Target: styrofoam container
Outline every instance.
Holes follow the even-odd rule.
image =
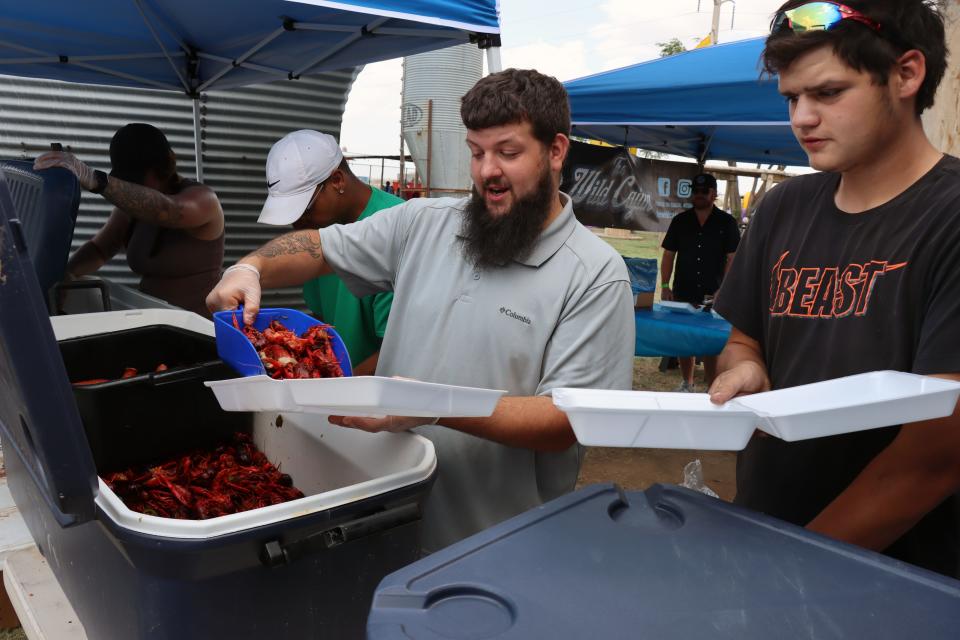
[[[491,415],[504,391],[440,384],[407,379],[376,376],[357,376],[346,378],[275,380],[265,375],[204,383],[214,392],[223,409],[229,411],[279,411],[358,416],[381,417],[387,415],[437,417],[485,417]]]
[[[100,478],[96,503],[113,521],[132,531],[171,538],[203,539],[236,532],[322,511],[392,491],[428,479],[437,465],[433,444],[427,438],[411,433],[371,433],[331,425],[323,416],[265,413],[254,416],[253,442],[271,462],[293,478],[295,486],[305,494],[304,498],[270,506],[204,520],[182,520],[152,516],[129,510]]]
[[[693,314],[700,312],[698,308],[691,304],[686,302],[666,301],[661,301],[653,306],[659,310],[677,313]]]
[[[740,450],[744,448],[755,428],[757,418],[751,410],[728,403],[720,406],[711,403],[708,394],[557,388],[552,391],[554,404],[567,414],[578,441],[588,446],[724,450]]]
[[[719,406],[711,403],[708,394],[575,389],[563,388],[552,391],[555,405],[567,414],[579,443],[591,446],[738,450],[744,449],[755,427],[786,441],[802,440],[950,416],[960,396],[960,382],[894,371],[879,371],[740,397]]]
[[[758,426],[761,430],[787,441],[801,440],[944,417],[952,414],[960,394],[960,382],[896,371],[877,371],[741,397],[727,404],[735,404],[754,412],[758,418]]]

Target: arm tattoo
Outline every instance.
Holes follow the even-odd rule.
[[[163,226],[176,226],[183,220],[182,204],[155,190],[137,184],[110,178],[107,187],[102,194],[107,200],[132,217],[141,220]]]
[[[305,253],[316,259],[322,258],[321,243],[318,236],[314,239],[311,231],[295,231],[275,238],[253,253],[264,258],[274,258],[285,255],[295,255]]]

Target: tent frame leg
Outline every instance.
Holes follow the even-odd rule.
[[[202,150],[202,138],[200,104],[200,98],[199,95],[192,98],[193,116],[193,123],[194,143],[196,163],[196,181],[203,182],[204,176],[204,172]]]

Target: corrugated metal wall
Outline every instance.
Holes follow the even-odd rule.
[[[204,181],[218,193],[226,215],[226,262],[227,266],[275,235],[290,228],[274,228],[255,223],[265,197],[264,164],[271,144],[290,131],[301,128],[317,129],[339,137],[343,110],[358,69],[331,72],[292,82],[281,82],[203,94],[201,99]],[[150,122],[164,131],[177,155],[179,172],[191,178],[195,175],[192,101],[185,96],[169,92],[71,84],[52,81],[0,76],[0,158],[34,158],[58,141],[94,167],[109,170],[108,144],[115,130],[130,121]],[[76,225],[73,249],[92,237],[109,215],[110,205],[100,197],[84,192]],[[128,270],[124,256],[117,256],[101,270],[101,275],[121,283],[135,285],[138,278]],[[303,308],[300,288],[271,291],[265,297],[264,305]]]

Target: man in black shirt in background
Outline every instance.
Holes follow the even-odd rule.
[[[694,206],[676,215],[672,220],[662,244],[663,252],[661,263],[662,300],[703,305],[706,297],[714,295],[731,264],[740,239],[739,229],[733,217],[715,206],[717,182],[713,175],[702,173],[692,179],[692,201]],[[693,384],[695,357],[684,354],[679,359],[682,378],[678,391],[689,392],[694,390]],[[706,381],[708,386],[716,375],[717,356],[703,356]],[[674,283],[671,289],[671,275]]]
[[[776,14],[763,56],[765,70],[779,74],[779,89],[788,101],[792,128],[818,173],[794,178],[771,190],[760,206],[719,295],[717,309],[734,327],[719,363],[720,374],[710,389],[711,399],[720,404],[738,395],[810,383],[875,370],[890,369],[960,380],[960,160],[935,150],[924,133],[919,115],[931,105],[947,64],[943,17],[934,2],[919,0],[846,0],[845,4],[791,0]],[[738,457],[736,502],[820,533],[960,578],[960,413],[951,417],[790,443],[757,434]]]

